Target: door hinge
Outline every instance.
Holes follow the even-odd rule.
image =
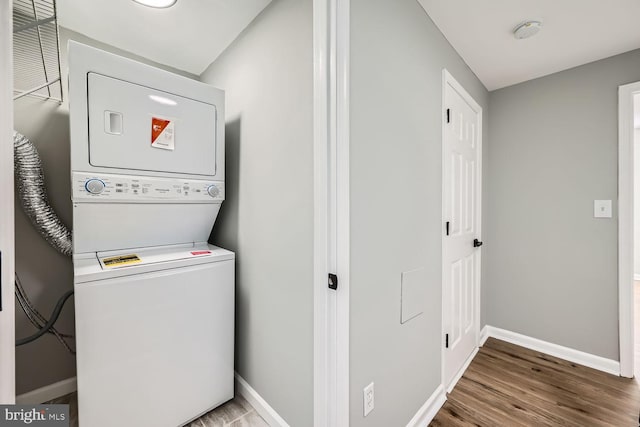
[[[449,334],[446,334],[445,337],[445,348],[449,348]]]
[[[446,235],[449,236],[450,232],[450,223],[448,220],[446,223]]]
[[[336,290],[337,290],[338,284],[338,278],[336,274],[329,273],[328,276],[328,285],[329,289]]]
[[[450,123],[450,110],[451,109],[447,108],[446,113],[446,122],[449,123]]]

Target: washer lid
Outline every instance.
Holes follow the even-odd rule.
[[[143,248],[139,250],[111,251],[95,253],[103,270],[123,268],[170,262],[178,260],[200,258],[204,257],[209,258],[217,258],[220,254],[216,247],[212,247],[204,242],[200,244],[184,245],[174,245],[167,247]]]
[[[99,252],[92,254],[83,254],[74,257],[74,277],[76,283],[99,280],[110,278],[177,268],[222,261],[232,260],[236,257],[233,252],[205,243],[197,243],[195,244],[187,244],[103,252]]]

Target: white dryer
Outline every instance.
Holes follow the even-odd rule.
[[[234,343],[234,253],[206,244],[225,195],[224,176],[224,93],[208,85],[70,41],[69,64],[74,271],[79,419],[81,427],[141,426],[172,427],[182,425],[233,397]]]

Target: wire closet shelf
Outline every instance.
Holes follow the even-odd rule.
[[[62,101],[61,77],[58,30],[56,8],[56,0],[13,0],[13,32],[14,40],[13,44],[14,54],[14,100],[29,95],[47,99]]]

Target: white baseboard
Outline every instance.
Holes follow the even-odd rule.
[[[446,401],[446,394],[443,386],[439,385],[434,392],[409,422],[406,427],[427,427],[429,424],[435,417],[440,409]]]
[[[634,273],[634,281],[640,281],[640,274],[638,273]]]
[[[485,343],[488,338],[491,337],[556,357],[588,367],[618,376],[620,375],[620,362],[566,347],[544,341],[517,333],[486,325],[481,332],[481,345]]]
[[[31,391],[20,395],[16,397],[16,404],[39,404],[64,396],[77,390],[77,382],[76,377],[72,377]]]
[[[285,420],[247,383],[236,371],[235,375],[236,385],[236,392],[243,396],[253,407],[264,420],[272,427],[289,427]]]
[[[480,339],[479,346],[482,347],[485,343],[489,337],[489,330],[493,327],[488,326],[484,326],[481,331],[480,334]]]

